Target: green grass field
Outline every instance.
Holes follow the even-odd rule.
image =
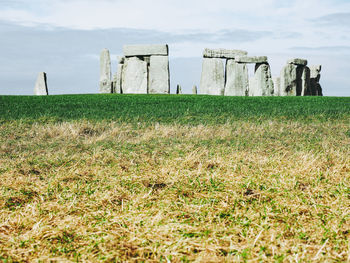
[[[70,95],[37,97],[29,96],[0,96],[0,120],[49,120],[53,121],[88,120],[101,120],[127,122],[141,122],[145,123],[154,122],[190,124],[221,124],[242,119],[281,119],[298,120],[315,119],[324,120],[348,117],[350,113],[350,98],[314,97],[225,97],[218,96],[166,95],[112,95]]]
[[[304,97],[261,97],[252,98],[201,96],[113,95],[76,95],[37,97],[21,96],[0,96],[0,259],[5,262],[51,261],[66,262],[234,262],[345,262],[350,260],[350,98]]]

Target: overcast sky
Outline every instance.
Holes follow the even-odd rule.
[[[241,49],[248,51],[250,55],[268,55],[273,75],[277,76],[288,59],[294,57],[308,58],[309,64],[323,64],[321,83],[326,96],[350,96],[350,0],[200,0],[29,0],[0,0],[0,94],[28,95],[32,94],[38,72],[45,71],[48,75],[49,94],[86,93],[97,93],[99,76],[99,53],[105,47],[111,51],[114,71],[116,67],[116,56],[122,54],[122,45],[127,44],[135,44],[168,43],[170,48],[171,89],[173,94],[176,84],[181,84],[185,92],[189,92],[194,84],[199,85],[203,48],[214,48]]]

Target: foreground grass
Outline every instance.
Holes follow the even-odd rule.
[[[329,114],[325,108],[321,115],[305,114],[302,120],[286,116],[282,118],[271,116],[235,119],[220,125],[211,114],[200,116],[207,124],[187,124],[179,117],[170,124],[161,117],[161,121],[129,121],[100,119],[55,121],[44,116],[27,118],[3,118],[0,128],[0,258],[5,261],[57,260],[62,261],[188,261],[313,261],[350,261],[350,122],[344,106],[343,114]],[[150,117],[160,115],[161,104]],[[66,116],[75,115],[70,111],[66,111]],[[265,112],[278,110],[271,107]]]

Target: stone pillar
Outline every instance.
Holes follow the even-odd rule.
[[[197,87],[195,84],[192,89],[192,94],[197,95]]]
[[[249,89],[249,96],[273,96],[274,92],[274,87],[271,75],[271,72],[270,67],[268,63],[257,63],[255,67],[255,71],[254,76],[251,80],[249,84],[250,84]]]
[[[248,92],[249,86],[249,82],[248,69],[245,63],[240,63],[234,62],[236,61],[232,59],[228,59],[226,62],[226,80],[224,96],[246,96]]]
[[[224,87],[225,83],[224,66],[222,60],[219,58],[203,58],[202,72],[200,86],[200,90],[201,94],[214,95],[224,95]]]
[[[177,85],[176,94],[182,94],[182,89],[181,85],[177,84],[179,85]]]
[[[114,89],[114,93],[121,94],[122,92],[122,76],[123,66],[124,68],[123,64],[118,64],[117,69],[115,82]]]
[[[273,78],[274,90],[274,96],[280,96],[280,79],[279,77],[275,77]]]
[[[118,94],[122,93],[122,76],[123,66],[125,58],[123,57],[118,57],[117,71],[116,72],[113,78],[113,93],[117,93]]]
[[[306,67],[308,62],[304,59],[296,58],[288,61],[286,66],[282,69],[280,79],[281,77],[280,96],[300,96],[303,94],[307,95],[308,75]],[[303,76],[304,74],[305,81],[303,81]]]
[[[310,74],[310,68],[306,66],[301,68],[302,71],[301,76],[301,91],[300,96],[307,96],[312,95],[311,89]]]
[[[150,57],[149,81],[149,93],[152,94],[169,94],[170,92],[170,86],[169,61],[168,56],[155,56],[155,55]]]
[[[111,70],[111,66],[110,53],[108,49],[103,49],[100,56],[100,93],[112,93]]]
[[[48,95],[47,78],[47,76],[45,72],[40,72],[38,75],[35,86],[34,91],[34,95]]]
[[[117,73],[114,73],[112,77],[112,85],[111,83],[112,89],[112,93],[116,93],[116,89],[117,79]]]
[[[288,64],[282,69],[280,77],[280,90],[279,95],[282,96],[296,96],[297,92],[297,67],[292,64]]]
[[[311,88],[310,88],[312,95],[319,96],[323,96],[322,88],[319,82],[320,80],[321,74],[320,74],[322,67],[321,65],[314,65],[310,67],[310,84]]]
[[[144,61],[136,57],[125,58],[125,62],[123,67],[122,76],[122,92],[126,94],[147,94],[148,75],[147,62]]]

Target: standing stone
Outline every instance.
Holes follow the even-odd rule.
[[[112,91],[111,72],[111,66],[110,53],[108,49],[103,49],[101,53],[100,60],[100,93],[111,93]]]
[[[47,80],[47,76],[45,72],[40,72],[38,75],[35,86],[34,90],[34,94],[37,95],[48,95]]]
[[[192,89],[192,94],[197,95],[197,87],[195,84]]]
[[[218,58],[203,58],[202,73],[201,77],[200,88],[201,94],[214,95],[224,95],[225,76],[224,75],[224,66],[222,60]]]
[[[125,58],[121,56],[118,56],[117,59],[118,63],[117,66],[117,70],[113,77],[113,93],[117,93],[118,94],[122,93],[122,76],[123,66]]]
[[[248,92],[249,86],[248,68],[247,68],[246,64],[242,63],[238,63],[234,60],[232,59],[228,59],[226,63],[226,80],[224,96],[246,96]]]
[[[281,72],[280,79],[280,90],[279,95],[282,96],[296,96],[297,94],[297,66],[288,63],[282,70]]]
[[[274,90],[274,96],[280,96],[280,79],[279,77],[275,77],[273,78]]]
[[[321,65],[315,65],[310,67],[310,84],[311,88],[310,88],[312,95],[319,96],[323,96],[322,88],[319,82],[320,80],[321,75],[320,74],[322,68]]]
[[[143,61],[135,56],[130,58],[126,58],[123,68],[122,75],[122,92],[126,94],[147,94],[148,92],[147,87],[148,81],[147,62]]]
[[[176,94],[182,94],[182,89],[181,85],[177,84],[179,85],[177,85]]]
[[[305,96],[312,95],[311,89],[310,72],[310,68],[306,66],[304,67],[302,67],[301,80],[301,91],[300,96]],[[297,95],[299,95],[298,93]]]
[[[253,78],[251,79],[249,89],[249,96],[273,96],[274,92],[274,87],[271,75],[271,72],[269,64],[265,63],[257,63],[255,67],[255,73]]]
[[[111,83],[112,89],[112,93],[116,93],[115,89],[116,90],[117,77],[117,73],[115,73],[114,75],[113,73],[112,81],[112,85]]]
[[[123,64],[118,64],[117,67],[117,71],[115,75],[115,76],[114,93],[121,94],[122,92],[122,76],[123,66],[124,68]]]
[[[318,82],[320,81],[320,76],[321,78],[320,74],[322,67],[321,65],[313,65],[311,66],[310,67],[310,77],[314,79]]]
[[[169,63],[168,56],[151,56],[150,59],[149,80],[149,93],[152,94],[169,94],[170,92],[170,88],[169,67]]]

